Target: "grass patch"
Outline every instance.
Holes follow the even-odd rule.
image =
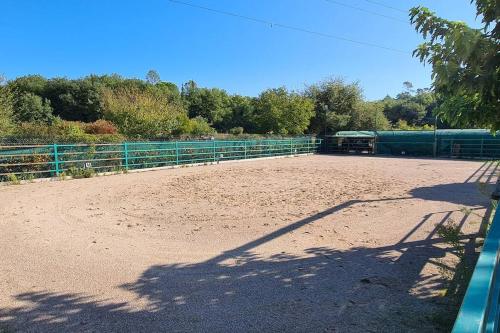
[[[90,168],[85,168],[71,167],[67,170],[65,175],[70,176],[75,179],[85,178],[89,178],[94,177],[95,173],[94,169]]]
[[[15,175],[17,174],[8,174],[6,177],[8,183],[12,185],[19,185],[20,183],[20,179]]]
[[[483,225],[487,226],[491,217],[488,213],[483,217],[469,209],[464,208],[460,210],[466,217],[473,216],[481,217],[482,221],[476,223],[481,223],[480,229],[478,234],[471,238],[464,238],[464,234],[460,230],[461,226],[452,219],[448,219],[444,225],[437,226],[437,233],[451,249],[450,253],[456,257],[456,265],[450,266],[442,261],[439,267],[439,271],[441,275],[446,281],[446,285],[441,294],[445,305],[443,309],[433,314],[430,318],[437,328],[447,332],[451,331],[474,270],[475,264],[479,256],[478,248],[482,246],[484,240],[477,237],[485,237],[481,230]],[[468,222],[473,224],[474,222]]]

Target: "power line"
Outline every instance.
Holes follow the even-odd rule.
[[[352,9],[366,13],[377,16],[381,17],[402,23],[408,24],[409,22],[396,17],[391,16],[383,14],[369,10],[359,7],[348,4],[333,0],[324,0],[330,3],[342,6],[348,8]]]
[[[390,9],[403,13],[408,14],[408,10],[405,10],[391,6],[387,5],[386,4],[371,0],[365,0],[366,2]]]
[[[273,22],[258,18],[243,15],[231,12],[220,10],[199,5],[187,2],[176,0],[168,0],[169,2],[190,7],[199,9],[223,15],[229,16],[254,22],[255,23],[259,23],[271,27],[276,27],[300,32],[318,36],[326,38],[335,39],[357,44],[381,49],[394,52],[407,54],[411,54],[410,52],[381,45],[373,43],[361,41],[330,34],[289,25]]]

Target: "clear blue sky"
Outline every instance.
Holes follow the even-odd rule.
[[[74,78],[91,74],[117,73],[127,77],[143,78],[149,69],[156,69],[164,80],[179,84],[193,78],[201,86],[220,87],[231,93],[254,95],[267,88],[285,86],[291,89],[302,89],[307,85],[332,76],[341,76],[350,81],[359,81],[368,99],[382,98],[387,94],[394,95],[402,90],[402,81],[410,81],[421,88],[430,86],[430,71],[409,54],[422,39],[408,23],[375,15],[336,4],[342,3],[405,21],[407,17],[404,13],[374,4],[376,2],[404,10],[418,4],[425,5],[445,17],[475,25],[475,11],[469,0],[372,0],[337,0],[333,3],[326,0],[182,0],[194,4],[324,33],[407,51],[403,54],[261,24],[172,3],[166,0],[1,0],[0,29],[0,73],[11,79],[22,75],[39,73],[47,77],[62,76]]]

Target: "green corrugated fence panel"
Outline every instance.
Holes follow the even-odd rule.
[[[500,158],[500,131],[494,135],[486,130],[475,129],[471,130],[450,130],[424,131],[344,131],[338,132],[335,136],[327,138],[323,147],[323,151],[328,152],[335,152],[335,142],[344,138],[349,138],[353,140],[362,137],[366,138],[373,137],[375,140],[375,153],[383,155],[434,156],[434,148],[436,151],[436,157],[471,158]]]

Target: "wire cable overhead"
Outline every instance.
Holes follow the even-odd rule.
[[[322,32],[289,25],[270,21],[262,19],[239,14],[227,11],[212,8],[178,0],[167,0],[172,3],[194,8],[214,13],[232,17],[242,19],[256,23],[262,24],[271,27],[276,27],[280,28],[304,33],[326,38],[339,40],[356,44],[385,50],[405,54],[411,55],[411,53],[407,51],[389,47],[374,43],[356,40],[340,36]]]
[[[408,14],[408,10],[405,10],[388,5],[385,4],[377,1],[369,0],[365,0],[366,2],[383,7],[389,9],[393,10],[406,14]]]
[[[369,10],[359,7],[348,4],[334,0],[324,0],[327,2],[345,7],[373,15],[381,17],[405,24],[409,24],[409,19],[408,21],[395,17],[383,14]]]

